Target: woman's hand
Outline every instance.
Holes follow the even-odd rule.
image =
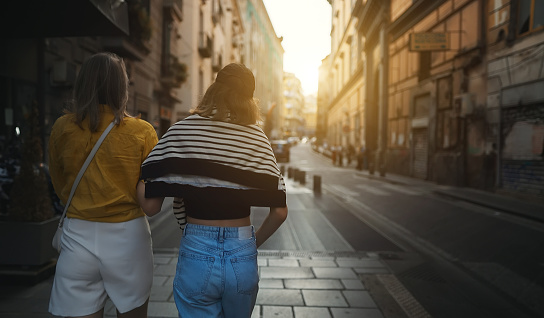
[[[164,197],[150,198],[145,198],[145,183],[140,181],[137,186],[137,195],[138,201],[142,209],[146,215],[150,217],[158,214],[161,210],[164,199]]]

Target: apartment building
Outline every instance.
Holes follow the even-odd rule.
[[[281,125],[282,129],[281,133],[276,137],[280,138],[297,137],[302,137],[305,133],[305,115],[304,117],[305,99],[300,80],[292,73],[284,72],[283,89],[283,106],[281,110],[281,115],[282,121]]]
[[[329,68],[324,69],[332,83],[328,88],[331,95],[327,115],[327,140],[329,144],[346,144],[359,141],[367,150],[371,173],[375,169],[383,175],[388,171],[445,184],[478,188],[541,200],[544,188],[542,104],[544,25],[541,2],[530,0],[513,1],[429,0],[394,0],[386,1],[368,0],[336,1],[331,2],[333,12],[332,45]]]
[[[176,120],[180,120],[188,116],[191,109],[197,106],[206,89],[213,83],[218,71],[228,64],[234,62],[242,62],[242,53],[244,28],[238,3],[236,0],[217,0],[203,1],[196,0],[192,1],[183,1],[184,21],[178,28],[180,39],[178,43],[178,59],[187,66],[188,75],[186,83],[181,88],[177,96],[181,102],[177,107],[175,111]]]
[[[323,103],[327,98],[329,102],[326,123],[326,143],[332,146],[336,145],[346,147],[350,145],[357,147],[363,146],[374,150],[374,144],[364,138],[370,133],[364,129],[370,127],[373,123],[364,124],[366,114],[365,109],[365,91],[366,87],[364,74],[366,61],[363,52],[364,38],[358,35],[356,27],[359,19],[352,15],[354,7],[354,1],[330,1],[332,7],[331,52],[321,68],[321,72],[325,71],[328,75],[320,74],[320,78],[326,78],[330,86],[325,89],[322,83],[319,88],[319,103]],[[324,98],[323,93],[329,96]]]
[[[256,79],[256,87],[254,96],[258,99],[263,119],[263,128],[268,137],[281,131],[280,120],[280,111],[282,108],[283,99],[282,95],[283,75],[283,58],[284,50],[281,43],[283,38],[277,36],[262,0],[238,0],[245,32],[243,35],[243,47],[241,53],[241,62],[253,71]]]
[[[544,20],[544,2],[532,0],[514,1],[498,1],[489,1],[484,14],[487,24],[485,28],[487,54],[487,102],[484,122],[489,126],[484,150],[496,158],[496,178],[493,180],[499,190],[524,196],[544,198]]]

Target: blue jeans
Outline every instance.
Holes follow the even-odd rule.
[[[180,317],[184,318],[199,317],[250,317],[254,307],[258,290],[259,277],[258,273],[256,240],[253,226],[239,227],[215,227],[191,224],[187,224],[180,242],[179,255],[174,282],[174,298]]]

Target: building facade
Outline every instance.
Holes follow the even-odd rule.
[[[485,16],[488,23],[485,28],[487,55],[487,102],[485,114],[486,129],[485,150],[490,160],[495,166],[495,178],[491,180],[498,189],[526,197],[544,197],[544,67],[544,15],[544,5],[543,1],[527,0],[523,1],[489,1],[485,11]]]
[[[330,79],[328,71],[330,67],[329,62],[329,55],[323,59],[318,72],[318,82],[317,105],[316,122],[315,143],[318,145],[322,145],[327,143],[327,135],[328,110],[330,102],[330,87],[329,83]]]
[[[543,68],[544,25],[541,2],[531,0],[505,1],[444,0],[438,1],[412,0],[359,0],[355,1],[331,1],[333,11],[332,48],[327,75],[333,83],[327,88],[331,95],[327,116],[328,143],[345,145],[359,138],[367,150],[370,171],[377,169],[383,176],[387,171],[445,184],[496,191],[541,200],[544,189],[542,108],[544,75]],[[356,53],[348,54],[356,38]],[[355,64],[354,70],[345,66]]]
[[[274,137],[279,135],[281,131],[280,120],[280,111],[282,108],[283,99],[282,95],[283,81],[283,58],[284,50],[281,44],[283,39],[277,36],[262,0],[238,0],[241,12],[242,19],[245,31],[243,35],[243,45],[241,53],[241,62],[251,69],[256,79],[256,87],[254,96],[259,100],[263,121],[263,127],[266,134],[270,137]]]
[[[356,147],[364,146],[373,150],[374,144],[365,138],[371,134],[364,129],[371,126],[365,124],[365,107],[369,103],[365,103],[366,89],[364,73],[366,62],[363,48],[365,47],[364,38],[359,35],[356,28],[359,20],[353,13],[355,1],[331,1],[332,9],[331,44],[331,53],[322,64],[321,72],[325,71],[328,75],[320,74],[320,78],[324,78],[326,82],[330,83],[328,88],[319,87],[319,104],[329,100],[326,122],[326,143],[330,146],[341,146],[346,148],[350,145]],[[318,122],[324,122],[321,118]],[[320,118],[322,114],[320,110]]]
[[[188,75],[186,84],[182,86],[177,96],[182,101],[175,110],[177,120],[181,120],[190,114],[190,110],[196,107],[207,89],[214,81],[218,71],[228,64],[235,62],[241,62],[241,56],[243,45],[243,35],[244,29],[237,0],[212,0],[210,1],[183,1],[184,21],[177,29],[182,40],[178,44],[179,59],[182,63],[187,65]]]
[[[282,129],[281,134],[277,137],[285,139],[289,137],[302,137],[305,133],[305,115],[304,117],[305,99],[300,80],[292,73],[285,72],[283,82],[283,106],[281,109],[281,125]]]

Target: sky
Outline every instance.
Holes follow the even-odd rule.
[[[284,71],[292,73],[301,81],[302,87],[305,95],[317,93],[318,83],[318,69],[322,61],[330,52],[331,42],[330,38],[331,22],[331,5],[325,0],[263,0],[269,16],[277,36],[279,37],[283,36],[282,46],[285,50],[284,57]]]

